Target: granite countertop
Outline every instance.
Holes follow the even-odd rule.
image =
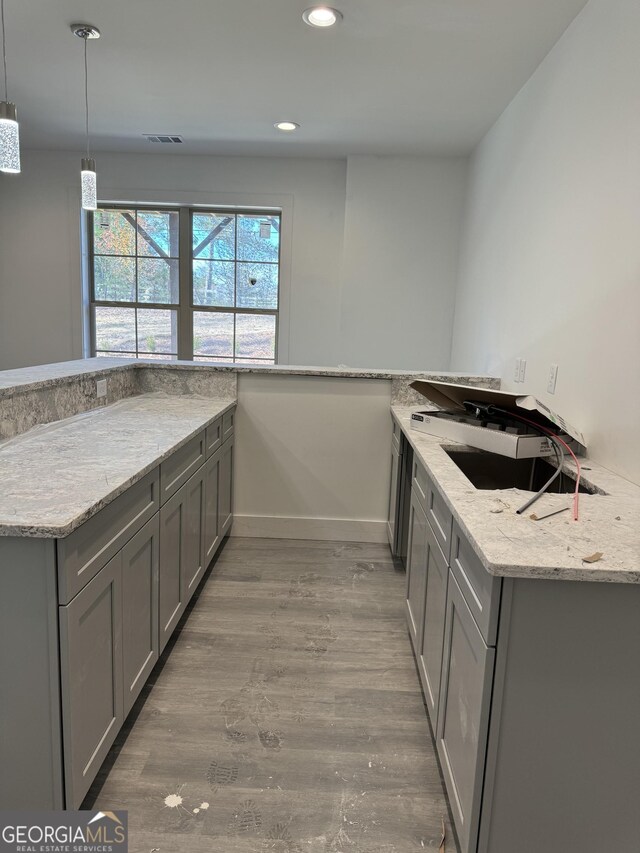
[[[0,444],[0,536],[63,537],[67,535],[136,482],[177,449],[235,404],[234,400],[219,400],[190,395],[147,394],[125,399],[112,405],[39,427]]]
[[[120,358],[90,358],[44,365],[0,371],[0,398],[13,395],[18,392],[60,385],[74,377],[98,377],[123,368],[134,370],[154,369],[171,371],[190,370],[229,373],[261,373],[271,375],[292,375],[352,378],[423,380],[461,382],[465,384],[486,384],[490,387],[499,387],[499,379],[480,374],[440,371],[413,371],[357,368],[344,366],[338,367],[217,363],[205,363],[189,361],[170,361]]]
[[[393,406],[392,412],[418,457],[440,490],[447,504],[488,572],[493,575],[511,577],[630,583],[640,583],[640,488],[586,458],[580,460],[583,471],[582,480],[607,494],[579,494],[579,520],[574,522],[570,511],[539,521],[530,519],[532,513],[542,516],[572,504],[572,495],[563,494],[545,495],[520,516],[514,512],[532,494],[519,489],[477,490],[442,448],[457,444],[410,428],[410,414],[416,408]],[[602,552],[601,560],[586,564],[583,558]],[[564,464],[566,469],[575,473],[573,462]]]

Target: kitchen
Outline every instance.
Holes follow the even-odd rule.
[[[490,809],[479,793],[473,807],[472,829],[457,813],[451,783],[439,781],[437,749],[431,745],[427,719],[437,728],[425,709],[410,639],[398,635],[398,623],[404,624],[404,574],[394,570],[386,540],[388,515],[392,424],[400,425],[406,438],[421,454],[426,476],[430,476],[454,519],[469,536],[473,554],[484,553],[488,563],[501,566],[501,597],[510,584],[517,599],[519,586],[504,554],[499,561],[481,541],[464,507],[456,504],[456,486],[465,485],[467,503],[482,505],[480,497],[452,461],[442,468],[427,453],[428,440],[410,430],[404,410],[426,405],[410,386],[413,381],[453,381],[474,387],[532,394],[580,428],[586,437],[588,456],[584,473],[602,493],[580,495],[583,517],[576,522],[562,516],[539,523],[554,542],[565,537],[571,550],[570,565],[560,559],[558,550],[544,548],[530,518],[511,518],[512,512],[490,513],[477,521],[482,528],[498,521],[527,553],[537,555],[524,566],[547,566],[560,574],[556,581],[539,576],[535,595],[542,597],[549,584],[568,590],[577,582],[584,600],[583,613],[601,610],[602,596],[611,595],[609,616],[602,615],[602,631],[609,621],[618,626],[620,643],[638,647],[637,630],[625,615],[637,590],[637,485],[639,477],[637,439],[638,401],[632,390],[637,379],[638,253],[633,235],[638,224],[637,177],[637,60],[633,36],[637,34],[638,14],[634,3],[569,3],[545,20],[549,30],[536,30],[538,55],[528,54],[529,68],[519,67],[520,82],[502,78],[503,103],[486,103],[481,122],[470,107],[457,107],[469,120],[464,131],[475,137],[473,145],[460,139],[443,154],[434,135],[422,151],[416,145],[414,133],[399,133],[393,147],[381,139],[377,149],[339,137],[324,149],[303,134],[313,131],[313,107],[305,106],[299,129],[285,139],[274,137],[250,145],[250,131],[245,142],[219,140],[216,152],[144,154],[145,140],[109,145],[104,113],[111,107],[104,77],[92,111],[99,135],[95,143],[99,200],[107,206],[152,208],[164,205],[251,209],[256,207],[281,211],[279,308],[276,365],[186,362],[93,358],[85,319],[91,307],[83,295],[83,266],[89,264],[80,230],[78,156],[64,133],[64,122],[38,128],[39,117],[33,116],[32,143],[22,151],[23,169],[21,175],[0,175],[0,369],[3,478],[3,546],[32,544],[50,554],[42,559],[58,561],[58,590],[42,588],[43,601],[65,609],[93,582],[92,578],[64,592],[59,585],[65,539],[103,513],[155,471],[159,472],[156,488],[162,492],[162,469],[189,444],[205,443],[189,472],[199,472],[220,450],[207,447],[207,431],[237,407],[220,449],[233,446],[233,526],[206,580],[188,604],[180,601],[179,619],[188,613],[175,638],[165,640],[172,654],[163,653],[157,671],[150,665],[148,685],[138,684],[143,698],[135,705],[139,720],[125,723],[128,738],[100,757],[113,771],[111,783],[106,769],[100,779],[114,801],[93,800],[105,809],[116,807],[117,780],[136,775],[136,764],[150,747],[135,748],[137,722],[154,737],[152,716],[145,720],[145,707],[161,717],[166,706],[153,693],[156,679],[182,676],[172,670],[176,656],[188,667],[190,653],[199,660],[204,649],[195,645],[199,630],[190,626],[190,618],[206,620],[207,606],[220,615],[220,624],[241,644],[238,632],[224,617],[243,603],[241,591],[253,608],[264,592],[252,599],[250,577],[267,581],[270,573],[285,590],[272,589],[273,601],[297,607],[327,598],[327,611],[340,609],[336,600],[344,595],[347,608],[319,622],[320,610],[313,612],[315,633],[303,642],[308,670],[298,658],[294,641],[288,666],[296,668],[296,677],[280,698],[281,708],[290,707],[294,693],[304,698],[309,678],[325,678],[337,697],[348,685],[332,685],[329,659],[344,641],[333,634],[350,636],[357,650],[359,638],[333,623],[354,619],[360,607],[371,612],[370,637],[383,661],[394,648],[402,661],[402,677],[395,689],[377,691],[380,701],[412,695],[422,715],[417,721],[411,708],[405,727],[423,726],[422,751],[402,752],[402,744],[395,750],[407,760],[397,777],[426,761],[430,766],[429,795],[420,781],[410,782],[411,791],[377,780],[381,816],[354,820],[348,842],[334,823],[362,808],[364,786],[358,792],[360,805],[338,809],[335,803],[352,788],[359,769],[343,787],[331,787],[325,776],[339,774],[351,751],[340,747],[314,784],[301,782],[303,790],[318,790],[320,820],[300,804],[288,814],[272,803],[273,817],[256,797],[263,787],[267,798],[274,796],[267,774],[262,785],[242,781],[225,785],[221,767],[242,777],[242,763],[219,759],[213,771],[211,760],[200,774],[199,802],[188,800],[189,786],[178,794],[188,759],[177,751],[175,780],[165,779],[149,753],[141,777],[157,775],[165,797],[182,797],[178,815],[157,796],[161,809],[144,815],[150,823],[142,830],[134,814],[145,810],[130,804],[131,843],[142,849],[163,848],[162,833],[153,840],[150,825],[169,815],[173,821],[163,846],[173,849],[209,842],[209,849],[294,849],[297,845],[317,849],[439,849],[441,820],[446,821],[446,849],[502,851],[514,846],[501,804],[494,807],[497,836],[489,837]],[[568,798],[555,823],[536,801],[539,836],[528,823],[517,849],[540,849],[542,837],[548,850],[599,849],[606,838],[621,850],[631,849],[638,832],[632,809],[625,806],[622,792],[633,790],[634,754],[632,741],[616,784],[606,775],[606,755],[597,757],[613,800],[599,799],[605,813],[616,806],[611,822],[606,823],[582,788],[574,796],[593,817],[585,823],[587,839],[567,820],[576,805]],[[343,18],[335,32],[315,32],[300,19],[304,49],[339,56],[358,34],[376,44],[376,26],[387,26],[392,39],[397,25],[406,39],[406,20],[389,21],[378,8],[368,31],[358,3],[343,10]],[[97,48],[106,48],[117,29],[117,20],[107,21],[96,5],[95,16],[68,4],[68,21],[59,21],[54,11],[48,31],[62,30],[57,45],[67,45],[70,80],[82,88],[73,35],[62,26],[86,17],[102,27],[103,38],[88,46],[90,70],[100,68]],[[287,619],[288,608],[270,605],[264,612],[246,614],[256,622],[249,633],[263,636],[263,667],[252,679],[246,670],[240,674],[247,683],[274,680],[268,667],[273,645],[285,644],[286,634],[269,623]],[[638,708],[638,671],[633,652],[626,659],[626,676],[617,670],[606,688],[622,738],[626,713]],[[63,801],[65,788],[74,789],[59,756],[51,789],[59,793],[48,802],[10,801],[8,791],[16,789],[13,773],[0,787],[8,807],[79,808],[81,794]],[[286,769],[303,750],[287,749],[287,738],[276,733],[286,725],[272,720],[267,727],[257,722],[267,744],[281,736],[281,749],[266,748],[261,741],[237,748],[251,767],[254,749],[261,749],[270,768],[276,757]],[[416,15],[435,46],[439,33],[464,44],[464,27],[447,17],[438,4],[428,4],[430,15],[420,19],[416,4],[404,4],[408,22]],[[533,12],[531,4],[522,3],[523,19],[511,20],[525,66],[526,48],[532,51],[533,33],[519,29]],[[269,560],[264,556],[279,543],[313,568],[286,577],[286,553]],[[346,711],[333,713],[346,732],[375,709],[356,704],[349,716],[349,698],[343,695]],[[20,65],[13,48],[16,96],[22,114],[37,88],[19,89],[19,82],[33,72]],[[156,495],[145,525],[161,515],[189,478],[176,482],[174,492]],[[203,725],[185,702],[172,711],[174,718],[165,733],[188,724]],[[390,607],[393,600],[398,609],[385,617],[391,627],[387,645],[374,626],[376,609]],[[3,745],[20,733],[20,705],[3,720]],[[48,639],[57,668],[66,665],[53,651],[59,642],[62,621],[55,617]],[[337,565],[348,574],[314,598],[307,586],[324,586]],[[52,711],[32,725],[42,733],[43,720],[52,722],[56,706],[62,717],[59,674],[57,693],[50,698]],[[480,758],[482,779],[503,773],[496,758]],[[82,152],[83,104],[78,102],[76,119],[69,119]],[[33,644],[21,644],[9,633],[3,635],[3,649],[23,648],[26,661]],[[221,734],[250,735],[227,714]],[[405,821],[400,824],[390,804],[397,793],[406,804]],[[295,633],[306,618],[301,610],[284,625]],[[223,689],[206,699],[216,708],[230,699]],[[373,771],[384,754],[367,756],[363,770]],[[605,517],[590,507],[607,505],[611,497],[616,510]],[[476,20],[478,42],[488,51],[490,39]],[[224,630],[199,641],[224,645]],[[548,794],[532,774],[531,788],[544,800]],[[501,651],[493,636],[484,633],[485,649]],[[555,392],[548,391],[550,367],[557,365]],[[563,766],[570,776],[583,764],[574,758]],[[188,104],[179,124],[164,129],[185,132]],[[273,789],[293,787],[294,771],[288,780],[278,779]],[[26,38],[29,11],[22,8],[22,36]],[[444,93],[459,93],[454,73]],[[98,396],[97,382],[107,379],[106,398]],[[190,409],[173,411],[181,397],[189,400]],[[13,625],[10,609],[3,612],[3,628]],[[581,559],[602,551],[601,559],[589,565]],[[586,630],[576,615],[572,637]],[[23,784],[35,791],[33,775],[25,773]],[[166,402],[163,410],[153,410],[154,395]],[[64,732],[56,751],[65,750],[70,736]],[[249,826],[251,831],[226,832],[230,825]],[[21,656],[16,654],[7,664],[13,674]],[[550,789],[561,785],[561,768],[556,767],[557,776]],[[364,666],[363,655],[349,663],[358,669]],[[582,695],[575,685],[569,685],[576,703]],[[420,810],[421,803],[429,814],[428,831]],[[68,441],[68,428],[77,439],[76,451]],[[428,130],[433,135],[439,123],[432,116]],[[34,689],[44,690],[33,669]],[[187,737],[184,756],[194,755]],[[223,667],[215,655],[207,665]],[[198,415],[203,399],[212,402]],[[558,495],[543,498],[556,506]],[[582,771],[584,779],[590,774],[588,761]],[[143,126],[138,133],[163,127]],[[110,558],[125,551],[115,546]],[[595,704],[589,713],[605,713]],[[131,766],[118,766],[118,755]],[[25,118],[23,134],[27,140],[29,129]],[[11,31],[7,29],[7,43],[11,51]],[[548,615],[549,637],[554,622]],[[44,754],[32,744],[31,753]],[[128,437],[118,445],[118,434]],[[287,24],[297,32],[298,22]],[[320,43],[314,37],[334,39]],[[95,473],[90,472],[94,452]],[[107,567],[102,563],[95,578]],[[108,429],[109,416],[116,426]],[[36,484],[47,482],[47,491]]]

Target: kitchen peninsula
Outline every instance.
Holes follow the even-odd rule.
[[[234,535],[382,542],[387,534],[391,442],[402,439],[412,448],[414,513],[408,566],[409,630],[462,851],[504,853],[525,824],[532,840],[521,842],[520,853],[536,849],[535,823],[561,835],[566,831],[566,810],[584,804],[571,832],[593,831],[593,818],[631,794],[638,764],[632,725],[639,707],[637,655],[627,653],[639,646],[638,488],[594,464],[585,463],[585,476],[595,493],[582,495],[582,521],[537,521],[512,513],[519,490],[477,491],[443,449],[443,441],[410,430],[408,413],[422,401],[410,384],[420,378],[497,388],[491,377],[336,368],[225,366],[92,359],[0,373],[0,601],[2,628],[0,671],[3,686],[2,753],[1,801],[12,807],[78,807],[130,708],[232,525]],[[587,772],[555,819],[547,813],[540,781],[546,772],[561,786],[575,785],[575,765],[564,760],[566,750],[583,750],[607,711],[612,725],[583,761],[587,769],[595,757],[611,792],[609,800]],[[430,694],[429,657],[423,654],[432,626],[439,626],[438,690]],[[428,617],[434,560],[440,569],[439,612]],[[635,832],[636,813],[630,808],[619,821]],[[584,562],[596,549],[604,553],[600,562]],[[567,496],[545,497],[552,510]]]

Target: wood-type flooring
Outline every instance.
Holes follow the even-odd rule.
[[[191,604],[179,629],[152,674],[85,801],[84,807],[129,810],[129,853],[426,853],[440,850],[443,818],[447,830],[446,853],[457,853],[403,613],[405,574],[395,566],[386,545],[312,541],[230,538]]]

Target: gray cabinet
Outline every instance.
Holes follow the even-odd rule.
[[[59,608],[64,757],[67,808],[78,808],[114,740],[123,720],[122,635],[122,553],[119,552],[85,587],[69,604]]]
[[[448,579],[448,565],[432,530],[428,524],[427,529],[427,544],[428,548],[426,578],[426,593],[424,613],[424,623],[419,653],[417,653],[419,670],[427,707],[434,731],[437,727],[437,723],[440,688]]]
[[[159,529],[159,517],[157,513],[122,549],[122,637],[124,693],[124,712],[125,718],[140,692],[159,656],[158,611]]]
[[[399,449],[399,444],[393,441],[391,451],[391,475],[389,497],[387,525],[387,534],[389,543],[393,554],[397,554],[397,543],[396,539],[397,521],[399,506],[399,494],[400,472],[401,459]]]
[[[221,460],[222,452],[218,451],[208,459],[204,469],[205,502],[204,525],[204,543],[205,565],[209,565],[215,554],[221,539],[219,528],[219,491]]]
[[[408,556],[407,563],[406,604],[408,626],[415,653],[418,655],[422,639],[422,630],[424,615],[428,548],[427,537],[427,530],[428,524],[425,511],[414,490],[412,490],[410,509]]]
[[[483,783],[495,650],[486,645],[453,574],[449,571],[442,677],[436,741],[439,757],[462,853],[469,853],[476,850]]]
[[[161,509],[159,514],[160,526],[159,595],[159,627],[160,651],[161,653],[176,626],[186,606],[185,587],[187,548],[187,513],[186,490],[182,488],[170,498]]]
[[[184,579],[185,597],[188,603],[203,576],[206,568],[205,551],[205,473],[204,466],[184,485],[185,497],[185,535],[186,539],[185,546]]]
[[[218,530],[221,538],[225,536],[231,528],[233,517],[233,473],[234,461],[233,457],[234,449],[234,439],[232,435],[224,443],[221,449],[219,480],[218,523]]]

